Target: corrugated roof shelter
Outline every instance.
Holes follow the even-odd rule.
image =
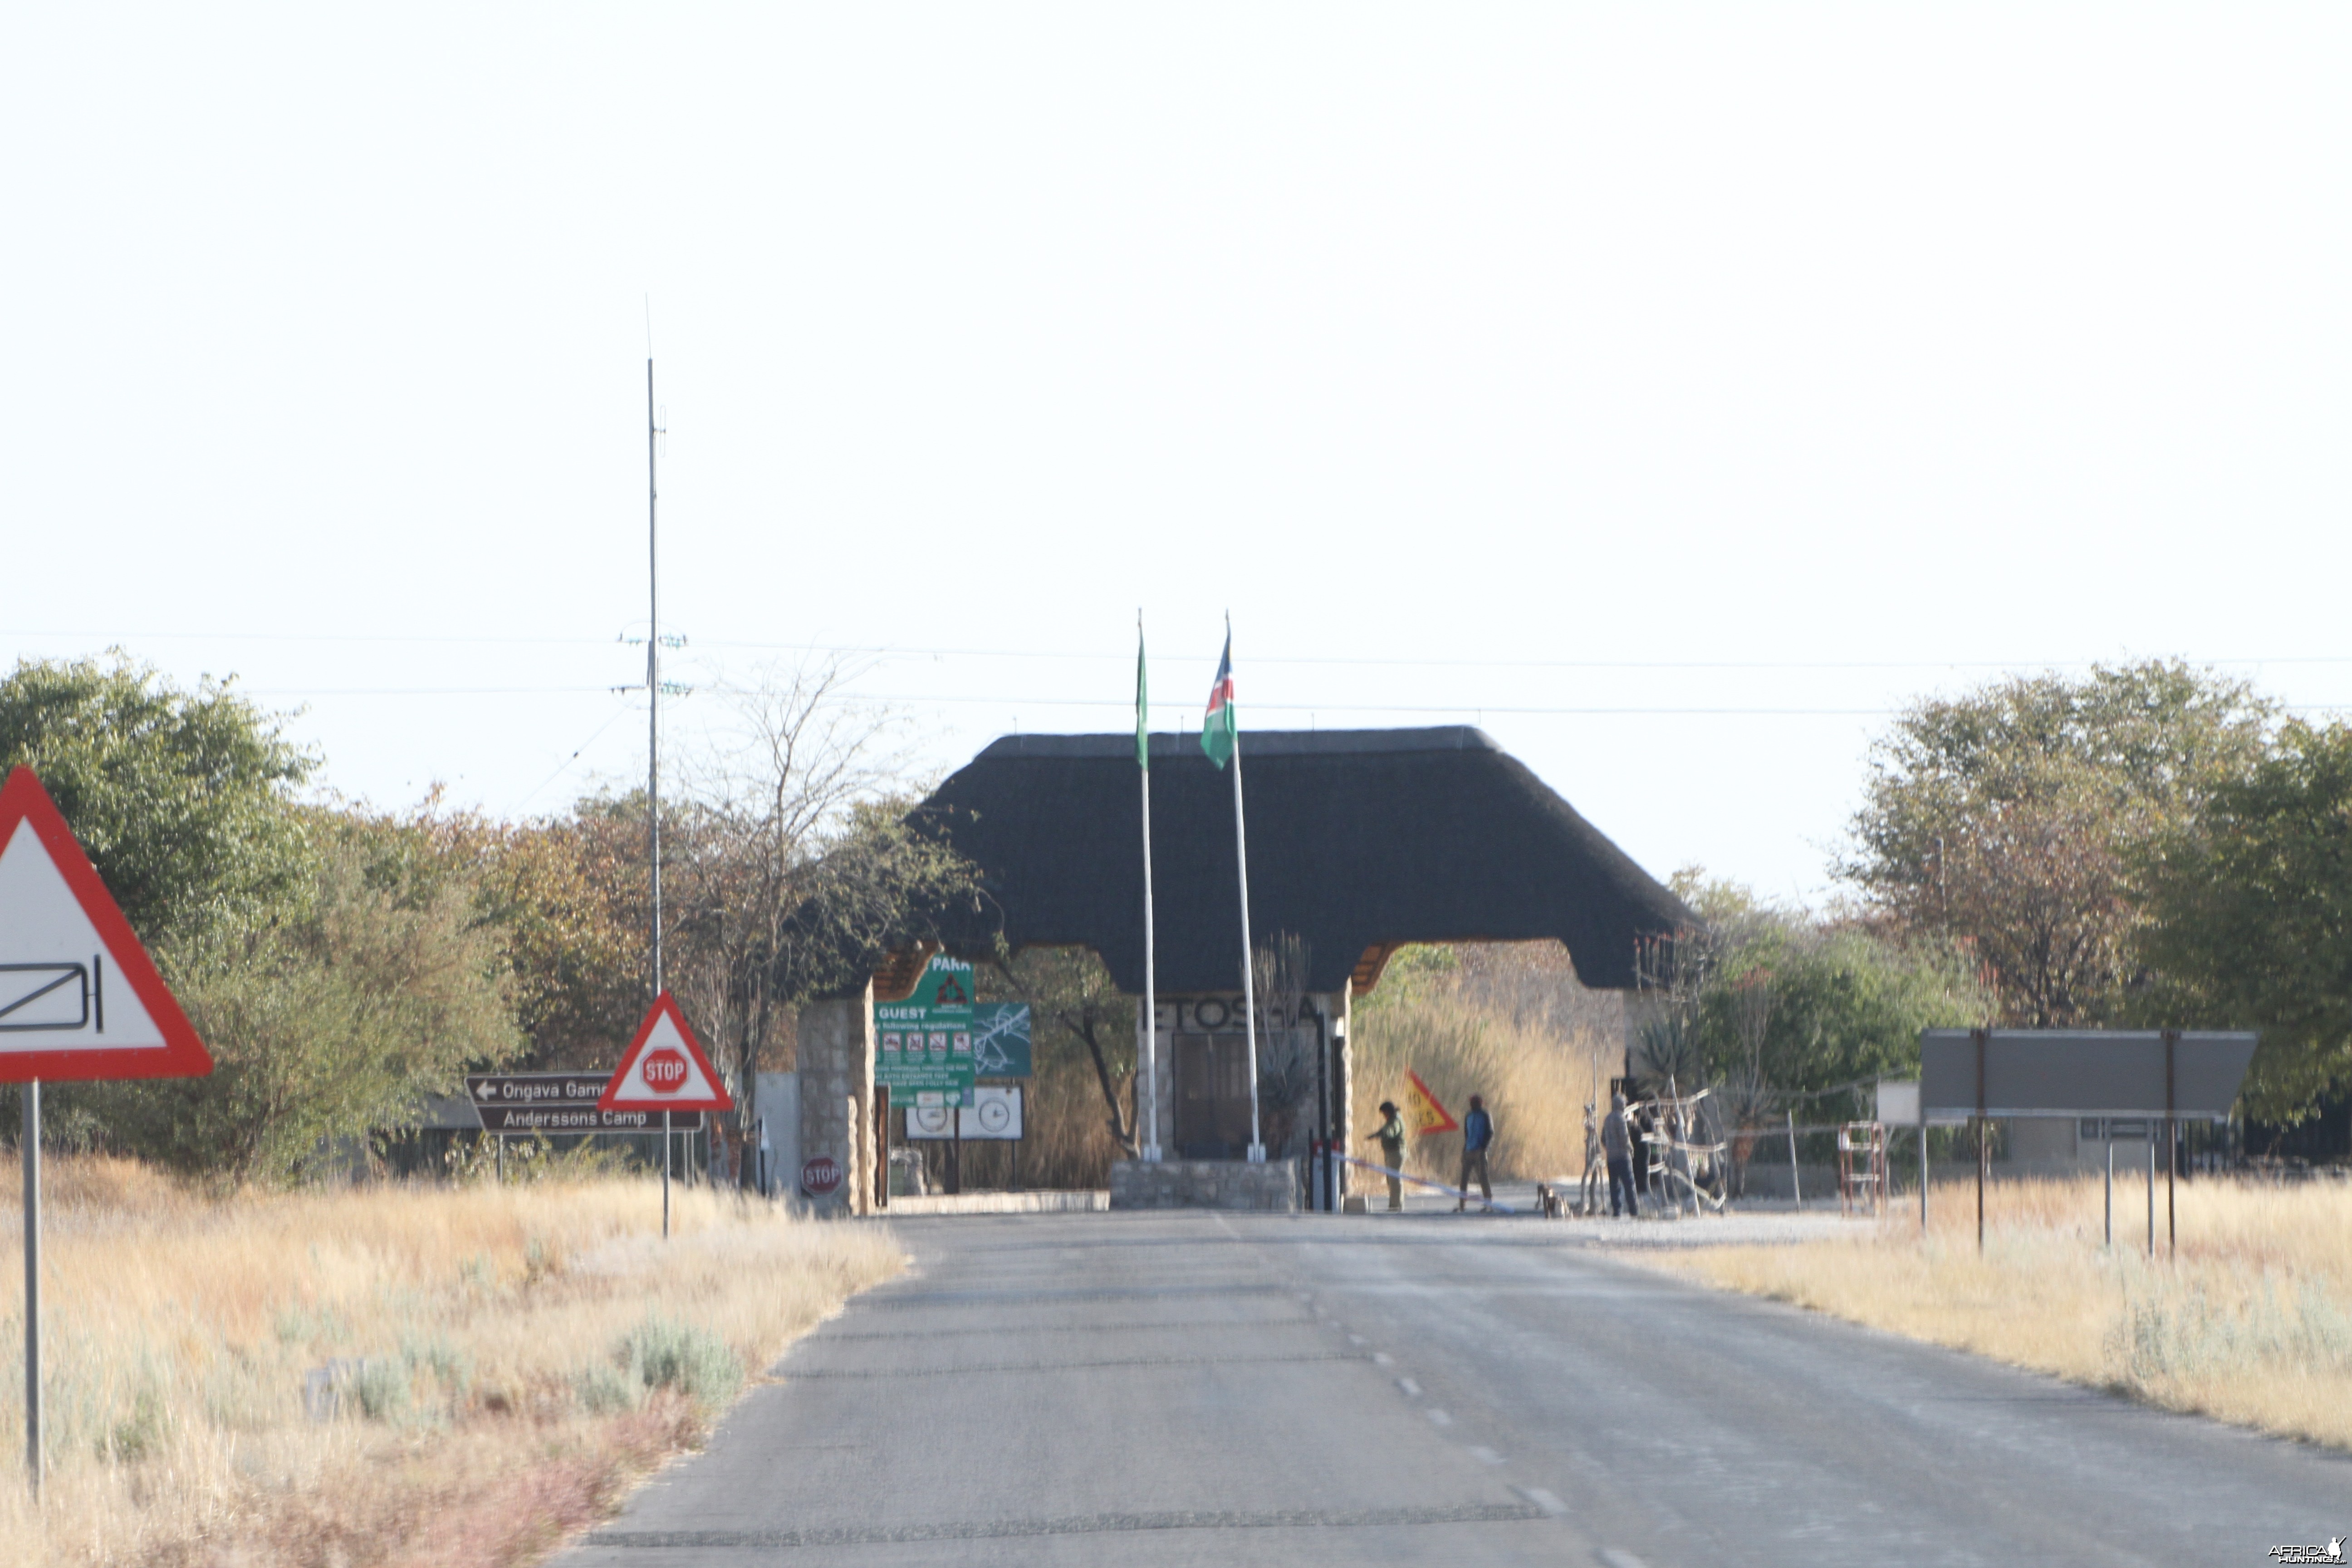
[[[1366,993],[1395,946],[1420,942],[1560,940],[1588,988],[1633,987],[1638,942],[1697,924],[1690,910],[1531,772],[1475,727],[1329,731],[1245,731],[1242,737],[1254,939],[1262,944],[1286,931],[1307,943],[1309,991]],[[993,948],[998,921],[1012,947],[1083,945],[1097,951],[1120,989],[1139,994],[1144,973],[1139,783],[1133,735],[1023,735],[999,739],[941,784],[919,813],[980,868],[992,908],[950,921],[940,932],[951,949],[982,957]],[[1164,995],[1238,990],[1240,940],[1231,783],[1188,733],[1151,737],[1157,985]]]

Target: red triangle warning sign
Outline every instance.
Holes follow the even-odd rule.
[[[0,787],[0,1082],[204,1076],[213,1071],[213,1061],[53,802],[30,769],[17,766]]]
[[[600,1110],[724,1111],[734,1108],[730,1097],[687,1024],[672,994],[665,990],[656,999],[598,1101]]]

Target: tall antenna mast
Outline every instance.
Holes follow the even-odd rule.
[[[649,700],[648,799],[649,850],[651,871],[651,985],[656,998],[663,990],[663,913],[659,803],[659,700],[661,693],[659,662],[657,507],[654,363],[649,354],[647,367],[649,618],[647,686]]]

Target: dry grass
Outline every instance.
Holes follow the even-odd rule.
[[[404,1186],[208,1198],[124,1161],[56,1160],[47,1166],[44,1320],[49,1488],[37,1507],[16,1487],[0,1487],[0,1563],[464,1564],[520,1562],[608,1509],[630,1479],[696,1438],[742,1383],[856,1290],[891,1276],[904,1261],[882,1234],[862,1227],[795,1222],[704,1189],[677,1194],[676,1237],[660,1240],[658,1186],[641,1180],[583,1179],[511,1186]],[[304,1408],[306,1373],[343,1360],[339,1413],[316,1422]],[[0,1380],[0,1433],[23,1431],[21,1380]],[[21,1312],[0,1318],[0,1344],[21,1345]],[[21,1279],[21,1257],[10,1247],[0,1268]]]
[[[1377,1158],[1377,1146],[1362,1141],[1382,1120],[1376,1107],[1384,1098],[1405,1103],[1406,1071],[1415,1071],[1459,1121],[1466,1113],[1469,1094],[1481,1093],[1498,1130],[1492,1170],[1496,1177],[1575,1179],[1583,1168],[1582,1108],[1604,1092],[1618,1043],[1582,1019],[1566,1025],[1513,1007],[1473,982],[1442,975],[1405,984],[1359,1012],[1352,1047],[1351,1107],[1360,1158]],[[1445,1134],[1414,1140],[1408,1147],[1407,1170],[1450,1184],[1459,1175],[1460,1136]]]
[[[1973,1187],[1940,1184],[1931,1196],[1932,1233],[1919,1237],[1915,1209],[1877,1226],[1857,1221],[1852,1238],[1790,1246],[1710,1249],[1641,1261],[1896,1332],[2281,1435],[2352,1449],[2352,1185],[2284,1186],[2204,1180],[2179,1187],[2179,1258],[2165,1258],[2164,1189],[2157,1189],[2158,1258],[2147,1257],[2144,1188],[2117,1183],[2116,1248],[2102,1246],[2100,1183],[2095,1179],[1996,1184],[1989,1194],[1986,1251],[1977,1255]]]

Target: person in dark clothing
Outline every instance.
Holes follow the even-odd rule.
[[[1492,1194],[1488,1173],[1488,1152],[1494,1137],[1493,1121],[1479,1095],[1473,1094],[1469,1100],[1469,1110],[1465,1121],[1461,1172],[1457,1185],[1464,1194],[1457,1204],[1457,1213],[1465,1211],[1471,1173],[1475,1169],[1482,1196],[1491,1205]]]
[[[1400,1176],[1404,1158],[1406,1133],[1398,1108],[1393,1102],[1383,1100],[1379,1107],[1385,1119],[1367,1139],[1377,1139],[1381,1144],[1384,1165],[1387,1169],[1388,1208],[1392,1211],[1402,1211],[1402,1183]]]
[[[1632,1160],[1633,1144],[1626,1112],[1626,1099],[1621,1091],[1612,1098],[1612,1109],[1601,1124],[1601,1137],[1607,1165],[1612,1218],[1620,1215],[1622,1196],[1623,1213],[1638,1218],[1638,1206]]]

